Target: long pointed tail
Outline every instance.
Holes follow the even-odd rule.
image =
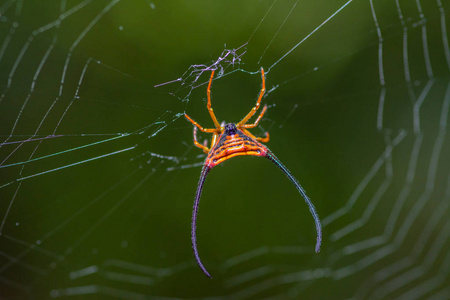
[[[319,217],[316,211],[314,206],[304,190],[300,184],[296,179],[291,173],[281,162],[273,153],[268,150],[265,157],[271,161],[284,172],[291,182],[293,183],[304,199],[309,208],[310,211],[314,219],[316,228],[317,235],[317,239],[316,244],[315,251],[317,254],[320,250],[322,238],[322,229]]]
[[[193,210],[191,225],[191,238],[192,246],[195,258],[200,268],[207,277],[212,278],[211,276],[204,266],[200,258],[197,247],[196,230],[197,215],[198,213],[200,199],[204,183],[209,172],[211,168],[205,165],[202,170],[200,177],[198,186],[194,203]]]

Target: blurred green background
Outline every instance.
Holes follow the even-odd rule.
[[[70,298],[75,299],[207,299],[340,299],[449,298],[449,181],[449,145],[446,131],[449,96],[448,3],[417,1],[184,1],[27,1],[0,1],[0,133],[2,140],[0,151],[0,299]],[[205,127],[213,126],[206,108],[206,84],[211,72],[199,72],[217,62],[224,50],[238,49],[234,62],[221,61],[212,90],[213,107],[219,121],[237,122],[253,107],[261,85],[260,66],[266,70],[267,95],[262,102],[270,107],[259,127],[251,131],[258,136],[269,130],[271,139],[268,145],[306,189],[324,224],[322,252],[314,254],[315,234],[314,223],[302,198],[284,175],[267,160],[253,157],[236,157],[213,169],[205,183],[199,215],[197,235],[200,254],[214,280],[207,279],[195,264],[190,243],[190,218],[204,154],[192,144],[192,125],[183,118],[185,112]],[[341,8],[325,25],[319,26]],[[380,65],[385,85],[380,82]],[[201,133],[201,140],[211,137]]]

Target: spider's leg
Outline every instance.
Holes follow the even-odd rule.
[[[211,147],[210,145],[211,149],[215,146],[215,145],[217,141],[217,138],[219,134],[216,132],[214,133],[213,134],[211,142]]]
[[[208,97],[207,107],[210,115],[217,129],[220,129],[221,127],[213,111],[211,103],[211,96],[210,98],[211,90],[211,86],[214,74],[215,71],[213,70],[210,78],[207,90],[207,99]]]
[[[265,132],[266,137],[262,138],[263,137],[257,137],[255,136],[246,129],[244,128],[240,129],[247,135],[256,140],[260,142],[267,143],[269,141],[270,137],[269,133],[267,132]]]
[[[191,226],[191,239],[194,255],[197,263],[205,275],[211,278],[211,276],[202,263],[199,255],[197,247],[196,230],[196,224],[199,205],[201,195],[204,183],[209,172],[212,169],[206,165],[204,165],[201,173],[199,181],[195,199],[193,209],[192,219]]]
[[[199,148],[204,149],[202,150],[206,153],[208,153],[210,149],[206,146],[206,139],[204,144],[200,144],[197,140],[197,127],[194,126],[193,128],[193,132],[194,144],[196,146]]]
[[[256,140],[260,142],[266,143],[270,140],[270,136],[268,132],[265,132],[266,137],[262,138],[263,137],[257,137]]]
[[[241,128],[255,128],[259,123],[265,113],[267,109],[267,105],[265,105],[262,110],[261,112],[253,124],[243,124],[242,123]]]
[[[255,106],[252,109],[240,122],[236,124],[238,127],[244,125],[255,113],[259,108],[260,106],[261,100],[265,92],[265,77],[263,68],[261,68],[262,83],[262,87],[257,101]]]
[[[186,114],[184,114],[184,115],[188,121],[189,121],[194,125],[197,127],[203,132],[211,133],[216,132],[219,130],[217,129],[212,129],[204,128],[199,124],[191,118]]]
[[[316,211],[314,206],[304,190],[300,184],[287,168],[283,165],[279,159],[271,152],[267,151],[266,157],[271,161],[285,173],[290,181],[293,183],[304,199],[309,208],[310,211],[314,219],[316,228],[317,236],[316,244],[315,249],[315,253],[319,253],[322,239],[322,229],[319,217]]]

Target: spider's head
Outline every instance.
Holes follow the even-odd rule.
[[[226,135],[233,135],[237,134],[237,128],[235,124],[231,123],[226,123],[224,127],[225,127],[224,131]]]

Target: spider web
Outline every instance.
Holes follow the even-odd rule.
[[[450,299],[450,237],[450,194],[448,118],[450,102],[449,6],[447,2],[415,0],[377,1],[237,1],[215,2],[90,0],[49,2],[6,0],[0,3],[0,299],[57,298],[176,299],[221,298],[246,299]],[[252,157],[237,157],[211,171],[203,193],[198,226],[199,251],[214,280],[206,279],[195,263],[190,246],[189,226],[194,192],[205,155],[192,144],[192,126],[182,117],[185,112],[205,127],[213,126],[206,109],[206,86],[211,70],[217,70],[212,90],[213,106],[219,121],[237,122],[251,109],[261,86],[260,67],[265,68],[267,93],[262,101],[270,107],[254,134],[261,137],[268,130],[271,135],[270,148],[303,184],[322,220],[324,238],[321,253],[314,254],[315,227],[306,205],[285,177],[267,161]]]

